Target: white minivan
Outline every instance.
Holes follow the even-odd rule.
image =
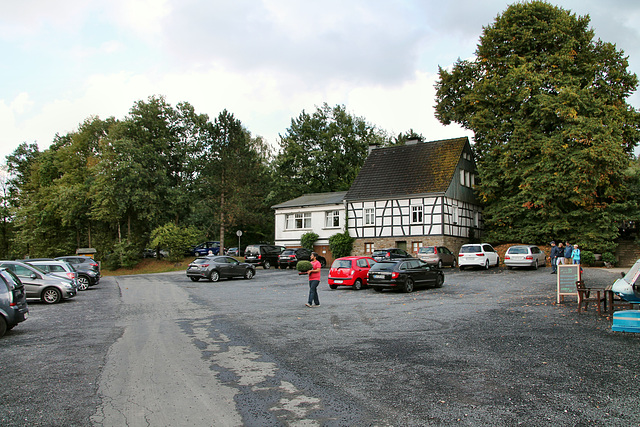
[[[488,270],[490,266],[498,266],[500,261],[498,254],[490,244],[486,243],[481,243],[479,244],[465,244],[460,249],[458,259],[458,265],[461,271],[466,267],[482,267]]]

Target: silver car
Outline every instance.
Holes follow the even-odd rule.
[[[36,260],[34,261],[28,260],[23,261],[28,264],[33,265],[46,272],[64,278],[70,279],[79,290],[84,291],[90,286],[86,282],[78,283],[78,275],[74,267],[69,262],[54,260]]]
[[[63,299],[71,298],[77,295],[77,288],[71,280],[56,276],[45,272],[34,266],[18,261],[0,261],[0,266],[12,271],[18,277],[25,287],[27,298],[37,298],[42,300],[43,302],[51,304],[60,302]]]
[[[508,248],[505,254],[504,261],[505,266],[510,269],[514,267],[524,267],[536,269],[540,266],[546,266],[546,254],[538,247],[534,245],[516,245]]]

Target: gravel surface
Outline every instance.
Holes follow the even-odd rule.
[[[196,414],[183,402],[171,408],[172,418],[163,418],[162,406],[142,408],[139,415],[113,397],[132,403],[143,393],[146,400],[188,401],[189,392],[201,399],[215,395],[231,404],[228,419],[210,418],[208,425],[346,425],[357,426],[480,425],[495,426],[582,425],[623,426],[640,425],[640,411],[637,403],[640,335],[611,331],[611,319],[595,314],[595,307],[578,314],[574,296],[556,305],[555,278],[546,267],[536,271],[494,269],[488,271],[445,269],[445,285],[439,289],[422,289],[411,294],[328,288],[324,269],[318,308],[305,308],[308,286],[295,271],[259,270],[254,280],[189,281],[183,272],[143,276],[108,277],[75,299],[58,305],[30,304],[31,318],[0,339],[0,425],[146,425],[171,425],[168,420]],[[620,274],[615,270],[585,269],[586,283],[611,284]],[[143,325],[165,325],[169,333],[141,333]],[[134,366],[167,366],[146,378]],[[124,415],[124,421],[109,423],[107,408]],[[174,342],[179,350],[153,357],[151,352],[170,348]],[[145,385],[145,381],[168,385],[161,389]],[[184,384],[200,384],[191,393]],[[181,381],[168,382],[169,377],[181,376]],[[131,366],[121,364],[125,355]],[[192,369],[179,367],[180,360]],[[206,425],[201,420],[188,425]],[[199,419],[206,419],[206,408]]]

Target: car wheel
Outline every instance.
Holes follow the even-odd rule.
[[[244,275],[244,278],[247,279],[252,279],[254,277],[254,273],[252,269],[247,269]]]
[[[194,282],[200,281],[199,280],[200,278],[198,277],[190,277],[190,279]]]
[[[490,260],[486,260],[484,268],[487,270],[490,268],[489,261]]]
[[[437,276],[436,285],[437,288],[441,288],[443,286],[444,282],[444,274],[440,274]]]
[[[271,265],[269,261],[267,260],[266,260],[263,265],[263,269],[270,269]]]
[[[84,291],[88,289],[89,287],[89,281],[87,277],[85,276],[79,276],[77,281],[79,290]]]
[[[220,277],[218,272],[216,271],[212,271],[210,275],[209,280],[213,282],[217,282],[218,281]]]
[[[500,260],[499,256],[496,261],[495,267],[499,267]]]
[[[538,270],[538,260],[536,260],[534,265],[533,268],[534,270]]]
[[[374,291],[378,292],[382,292],[382,288],[380,287],[373,287]]]
[[[437,266],[439,269],[442,269],[443,263],[442,265],[442,260],[439,260]]]
[[[61,291],[56,288],[54,288],[50,287],[45,289],[42,294],[42,299],[45,303],[52,304],[60,302],[62,298],[62,294]]]
[[[333,289],[334,290],[338,288],[338,286],[336,285],[329,285],[330,289]]]
[[[354,284],[353,287],[355,290],[361,290],[363,287],[362,281],[361,279],[357,279]]]
[[[403,289],[405,293],[409,293],[413,292],[414,288],[414,283],[412,279],[408,278],[407,278],[404,285]]]
[[[8,330],[7,325],[7,323],[3,316],[0,315],[0,337],[4,336],[7,330]]]

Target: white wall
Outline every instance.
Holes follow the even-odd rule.
[[[301,236],[309,231],[318,234],[319,238],[315,243],[317,245],[328,245],[328,240],[330,236],[343,232],[345,227],[345,212],[343,203],[309,207],[303,207],[279,209],[275,210],[275,244],[290,247],[299,247]],[[300,229],[286,229],[286,214],[311,213],[311,227]],[[339,211],[339,218],[340,223],[338,227],[327,228],[325,225],[327,211]]]

